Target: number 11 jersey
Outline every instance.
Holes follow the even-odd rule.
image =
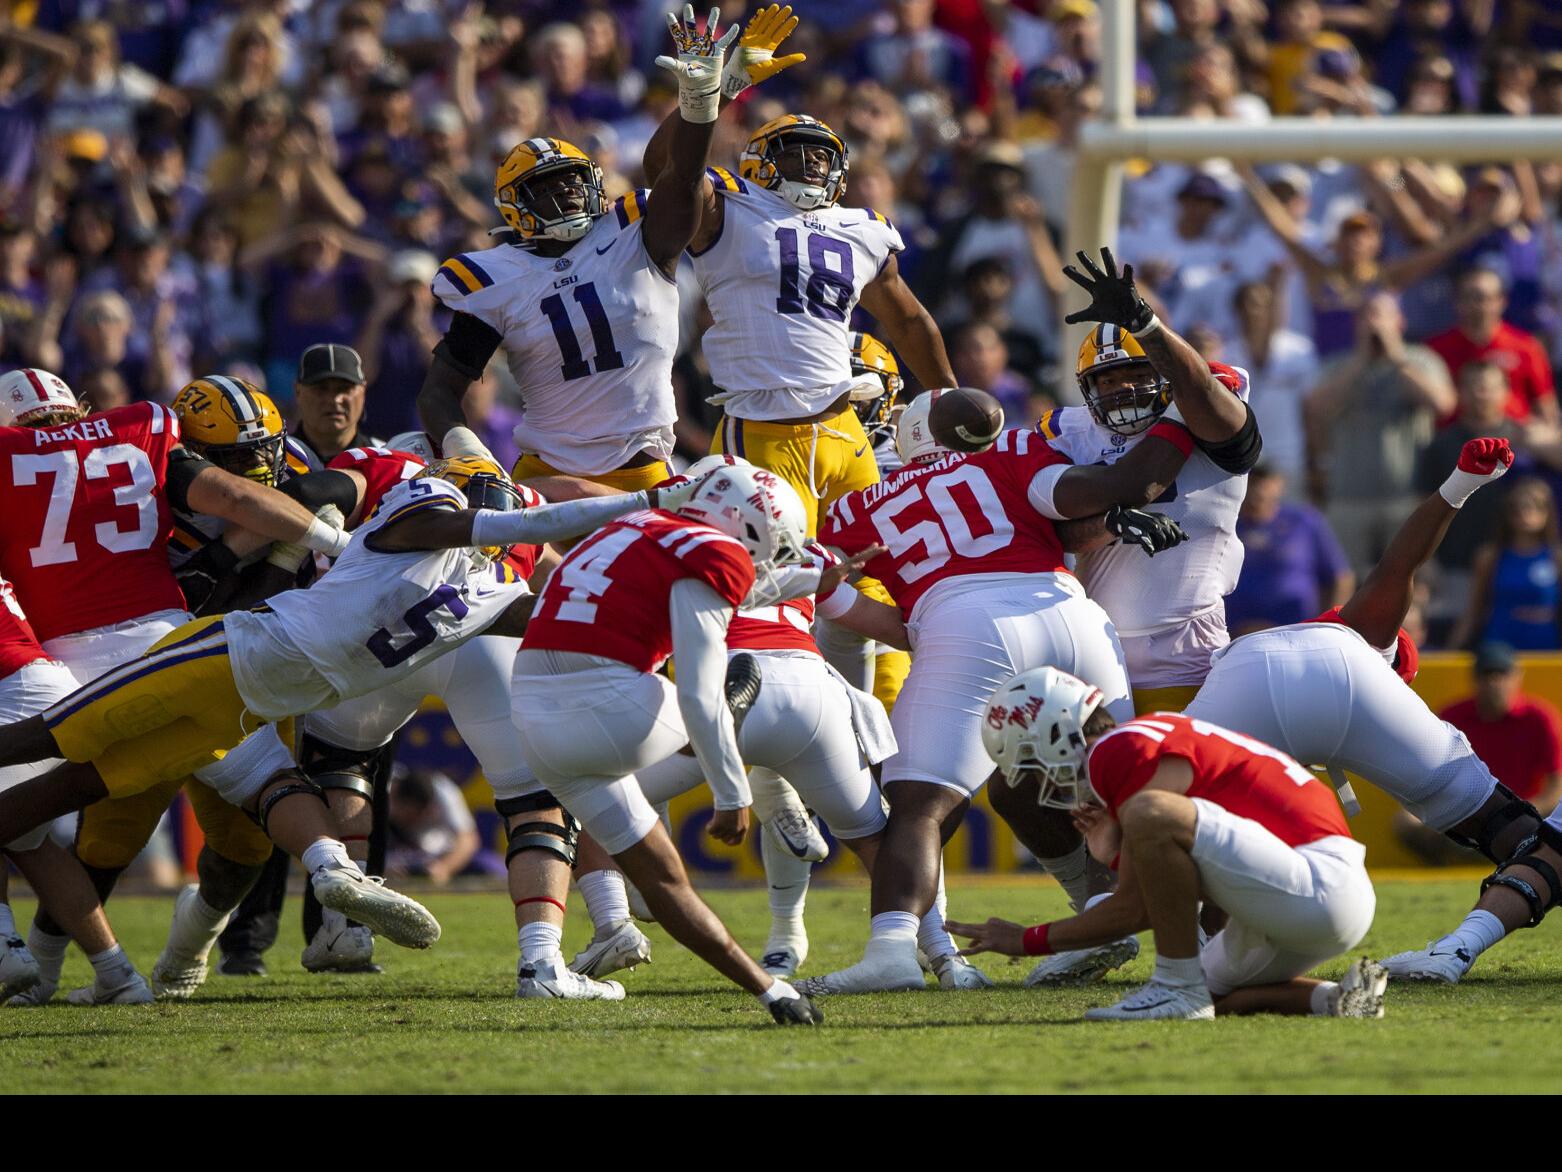
[[[716,240],[691,258],[715,323],[701,340],[713,380],[722,392],[711,401],[725,404],[728,415],[754,420],[788,419],[818,413],[844,394],[851,383],[849,319],[864,289],[904,245],[897,229],[883,216],[867,208],[824,207],[802,212],[780,196],[714,167],[707,172],[723,203],[723,225]]]
[[[477,317],[501,335],[508,364],[524,400],[525,416],[514,432],[517,445],[562,472],[596,476],[620,467],[645,449],[664,459],[672,453],[672,426],[677,417],[670,375],[679,340],[679,296],[676,283],[647,254],[642,235],[648,192],[640,189],[619,199],[566,254],[549,258],[509,243],[445,260],[432,283],[433,292],[450,309]]]

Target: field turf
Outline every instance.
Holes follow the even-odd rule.
[[[1562,1081],[1531,1061],[1537,1042],[1562,1028],[1562,941],[1555,921],[1499,945],[1461,987],[1392,986],[1384,1021],[1250,1018],[1203,1023],[1082,1023],[1081,1010],[1110,1001],[1149,974],[1149,952],[1103,985],[1055,993],[1022,990],[1023,962],[980,958],[1001,987],[990,992],[897,994],[827,999],[825,1027],[810,1031],[774,1028],[758,1003],[723,983],[652,927],[656,962],[625,976],[630,999],[616,1005],[514,1001],[515,940],[508,902],[502,894],[434,893],[425,898],[444,924],[444,939],[428,953],[414,954],[381,943],[384,976],[310,976],[298,968],[297,898],[289,899],[282,942],[267,956],[273,973],[266,979],[212,978],[192,1002],[129,1008],[0,1010],[0,1050],[6,1092],[578,1093],[1034,1092],[1557,1092]],[[1422,943],[1456,921],[1474,897],[1475,873],[1455,878],[1380,880],[1377,925],[1361,950],[1379,956]],[[818,889],[808,900],[813,951],[804,972],[823,972],[860,955],[868,894],[861,886]],[[1029,919],[1063,912],[1059,889],[1041,880],[954,880],[950,899],[956,916]],[[110,910],[131,956],[148,973],[164,939],[171,898],[117,898]],[[764,940],[765,902],[762,890],[710,891],[710,900],[741,939],[756,949]],[[589,932],[576,897],[566,938],[567,955]],[[65,988],[87,981],[89,967],[76,952],[67,963]]]

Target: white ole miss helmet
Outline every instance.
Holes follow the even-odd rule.
[[[388,449],[409,453],[418,457],[427,464],[431,464],[440,458],[431,437],[424,431],[408,431],[390,437],[385,444]]]
[[[806,559],[807,526],[806,511],[794,488],[774,473],[745,463],[727,463],[723,458],[721,464],[705,476],[691,500],[677,510],[680,515],[708,524],[740,541],[749,552],[759,581],[770,577],[778,567],[795,564]]]
[[[1073,809],[1089,796],[1085,765],[1087,748],[1084,725],[1105,699],[1101,690],[1050,665],[1016,675],[994,690],[983,712],[982,735],[984,747],[1011,786],[1016,785],[1027,770],[1039,773],[1038,803],[1047,808]]]
[[[896,437],[896,450],[903,464],[909,465],[913,463],[945,454],[951,450],[934,440],[929,421],[929,416],[934,399],[940,392],[936,389],[927,391],[913,399],[905,408],[898,421]]]
[[[85,412],[69,386],[59,376],[42,369],[26,368],[9,372],[0,379],[0,426],[35,426],[45,421],[43,417],[50,416],[49,423],[61,416],[76,418]]]
[[[752,463],[742,457],[726,453],[715,453],[703,457],[689,465],[682,475],[689,480],[697,479],[720,468],[737,466],[746,467],[753,467]]]

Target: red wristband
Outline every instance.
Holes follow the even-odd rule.
[[[1045,923],[1025,929],[1023,939],[1024,954],[1035,956],[1051,955],[1053,951],[1049,943],[1048,938],[1051,923]]]

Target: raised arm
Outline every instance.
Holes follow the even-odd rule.
[[[937,324],[900,275],[896,256],[891,254],[880,273],[864,288],[860,302],[862,307],[878,321],[888,339],[925,388],[950,387],[957,385]]]
[[[1268,227],[1281,241],[1301,269],[1310,287],[1317,287],[1333,273],[1330,266],[1314,254],[1306,245],[1302,235],[1301,227],[1248,163],[1236,163],[1235,168],[1250,198]]]

